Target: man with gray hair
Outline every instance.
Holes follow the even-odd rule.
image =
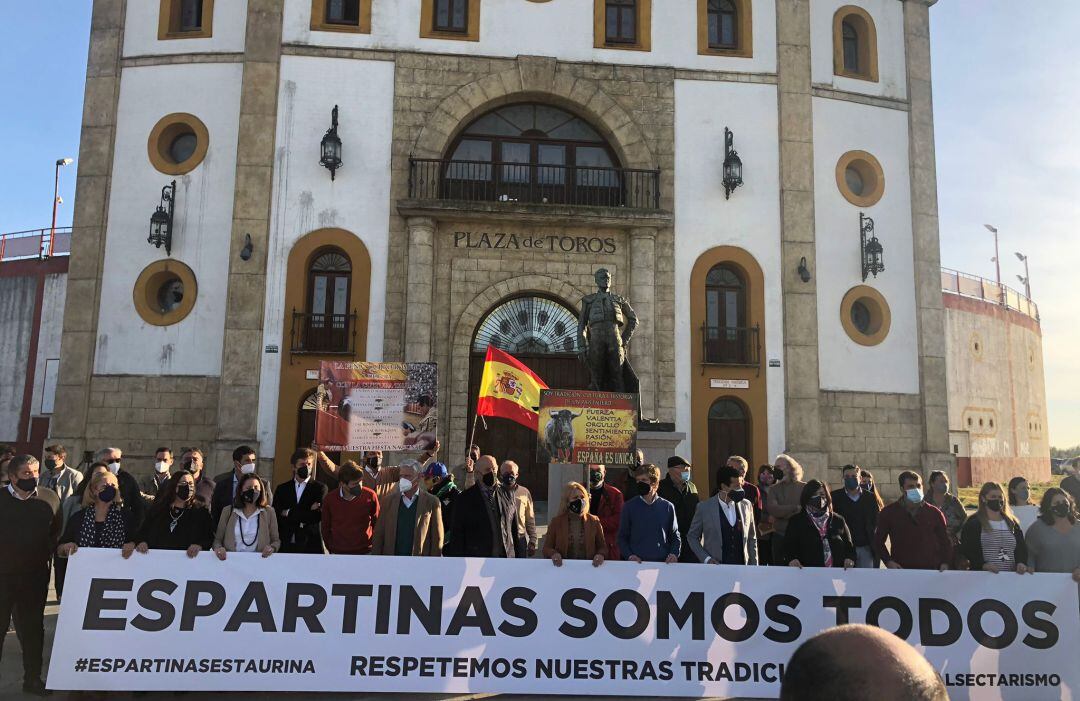
[[[398,485],[380,499],[380,516],[375,526],[371,555],[422,556],[441,557],[444,538],[440,500],[421,488],[421,464],[415,460],[407,459],[400,464]]]
[[[143,498],[138,480],[129,472],[122,469],[122,450],[115,447],[105,447],[95,452],[95,461],[104,463],[117,478],[120,492],[124,504],[131,510],[131,526],[132,532],[137,532],[141,527],[146,514],[147,504]]]
[[[43,616],[49,585],[51,557],[55,549],[62,527],[59,498],[52,490],[39,486],[39,462],[31,455],[17,455],[8,462],[5,469],[9,482],[6,488],[0,489],[0,559],[0,619],[5,627],[14,614],[17,636],[22,646],[24,675],[23,692],[43,696],[47,693],[41,677],[44,634]],[[4,638],[0,637],[0,655]]]
[[[516,462],[508,460],[502,463],[499,469],[499,485],[494,489],[499,508],[499,520],[495,535],[500,538],[507,557],[518,558],[533,557],[537,549],[538,543],[533,499],[529,490],[518,483],[519,467]]]

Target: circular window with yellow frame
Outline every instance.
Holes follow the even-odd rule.
[[[888,335],[891,325],[891,314],[889,306],[883,295],[871,286],[859,285],[848,291],[842,300],[840,314],[843,327],[848,336],[859,345],[872,346],[880,344]]]
[[[869,152],[856,150],[845,153],[839,160],[836,167],[836,181],[841,194],[852,204],[859,207],[869,207],[878,203],[884,194],[885,178],[883,170],[878,160]]]
[[[164,174],[171,175],[183,175],[195,169],[205,158],[209,143],[209,134],[205,125],[197,116],[187,113],[172,113],[161,118],[153,128],[148,139],[148,157],[155,169]]]
[[[186,317],[193,309],[197,296],[197,282],[193,271],[185,264],[171,259],[156,261],[147,266],[140,274],[135,284],[133,292],[133,301],[137,312],[143,320],[150,324],[158,326],[167,326],[177,323]]]

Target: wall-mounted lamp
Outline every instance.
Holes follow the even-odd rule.
[[[338,107],[336,104],[332,111],[332,118],[331,127],[328,129],[321,142],[321,151],[320,164],[331,171],[332,182],[335,178],[336,170],[342,166],[342,142],[338,134]]]
[[[245,234],[245,243],[239,254],[242,261],[247,261],[251,258],[253,251],[253,245],[250,233]]]
[[[170,184],[163,187],[161,194],[161,201],[150,219],[150,228],[147,242],[158,248],[164,246],[167,255],[171,255],[171,250],[173,227],[173,218],[176,182],[174,179]]]
[[[862,279],[864,283],[868,276],[872,275],[876,278],[877,274],[885,270],[883,262],[883,247],[874,232],[874,220],[860,212],[860,245],[862,265]]]
[[[725,192],[725,199],[729,199],[730,195],[735,189],[743,184],[743,165],[741,160],[733,145],[733,133],[729,128],[725,127],[725,157],[723,165],[723,181]]]
[[[804,255],[800,260],[797,271],[802,282],[807,283],[811,281],[811,275],[807,264],[807,260]]]

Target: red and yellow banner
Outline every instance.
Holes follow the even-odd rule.
[[[489,346],[486,357],[478,395],[477,415],[501,417],[509,419],[534,430],[538,429],[538,411],[540,391],[549,387],[534,372],[509,354]]]

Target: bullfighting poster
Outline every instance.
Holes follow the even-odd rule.
[[[437,397],[437,367],[435,363],[392,363],[323,361],[320,365],[320,380],[315,397],[317,405],[315,439],[321,449],[331,451],[360,451],[369,450],[422,452],[433,447],[436,435]]]
[[[575,390],[547,389],[540,392],[538,443],[538,462],[547,463],[626,465],[634,464],[639,400],[637,394]]]

